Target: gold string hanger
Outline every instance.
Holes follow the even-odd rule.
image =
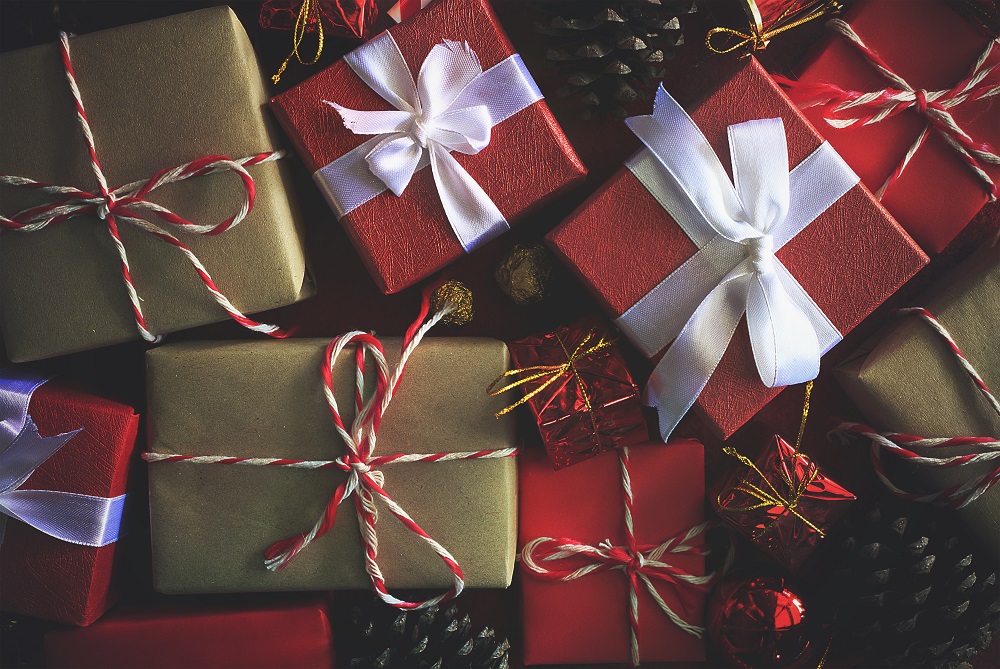
[[[838,0],[793,0],[774,18],[764,18],[755,0],[743,0],[742,5],[748,19],[749,25],[746,32],[726,27],[714,27],[706,35],[706,46],[711,52],[723,55],[746,47],[745,56],[755,51],[765,50],[771,39],[779,34],[797,27],[827,14],[838,13],[843,8]],[[716,46],[713,42],[713,38],[720,34],[725,36],[723,44]],[[726,46],[733,36],[740,40],[734,45]]]
[[[303,0],[300,8],[293,31],[293,48],[272,78],[273,83],[277,84],[292,58],[295,57],[301,65],[312,65],[317,63],[322,53],[324,42],[323,22],[318,0]],[[310,15],[314,15],[317,29],[317,48],[314,56],[311,60],[305,61],[299,51],[307,31]]]

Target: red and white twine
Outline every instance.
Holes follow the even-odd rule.
[[[401,380],[407,361],[428,330],[456,308],[450,303],[428,319],[430,289],[425,292],[419,317],[406,333],[399,363],[390,370],[380,341],[368,332],[352,331],[336,338],[327,345],[323,370],[324,393],[338,433],[346,445],[347,453],[336,460],[302,460],[216,456],[198,456],[146,453],[142,456],[147,462],[266,466],[307,469],[338,469],[347,473],[347,479],[338,486],[322,515],[310,530],[275,543],[265,552],[265,565],[272,571],[284,568],[313,541],[329,531],[335,524],[340,503],[352,496],[360,527],[366,569],[373,590],[386,603],[401,609],[423,609],[455,597],[464,590],[464,577],[461,567],[448,550],[426,533],[384,489],[384,475],[380,468],[387,464],[505,458],[515,456],[518,450],[513,448],[467,452],[373,456],[379,426]],[[453,585],[447,592],[426,600],[413,602],[393,597],[387,590],[383,574],[378,564],[377,499],[412,532],[421,538],[441,559],[453,576]],[[354,345],[356,362],[355,418],[349,429],[343,422],[334,393],[332,372],[337,359],[347,346]],[[365,401],[363,397],[366,358],[369,353],[374,360],[377,373],[375,393]]]
[[[626,546],[615,546],[609,539],[595,546],[572,539],[544,537],[537,538],[525,544],[520,555],[523,566],[533,574],[549,580],[572,581],[594,573],[617,570],[625,573],[629,580],[630,653],[632,665],[637,667],[640,663],[638,594],[640,582],[659,607],[672,622],[687,633],[699,638],[705,633],[705,628],[686,621],[669,606],[659,593],[653,581],[703,588],[714,577],[714,573],[701,576],[691,574],[664,561],[664,555],[684,553],[705,556],[704,542],[690,543],[703,534],[709,523],[702,523],[655,546],[640,546],[634,533],[633,520],[634,501],[629,472],[629,448],[617,450],[619,459],[623,492]]]
[[[870,125],[912,109],[927,118],[927,124],[892,173],[875,194],[881,200],[889,187],[898,179],[933,129],[937,131],[987,187],[992,202],[998,196],[998,186],[983,169],[983,163],[1000,165],[1000,155],[988,143],[975,141],[959,126],[951,112],[961,105],[1000,94],[1000,72],[995,63],[987,67],[986,63],[994,49],[1000,44],[1000,37],[991,41],[965,77],[951,89],[930,91],[915,89],[891,69],[880,56],[867,45],[847,23],[840,19],[833,19],[826,25],[842,36],[860,52],[864,57],[893,87],[867,92],[846,90],[828,83],[809,84],[795,81],[779,76],[774,77],[780,84],[803,97],[801,105],[805,107],[823,106],[825,122],[836,128]]]
[[[220,291],[205,267],[190,249],[166,229],[141,216],[154,216],[168,226],[191,233],[206,235],[220,234],[240,223],[254,206],[255,184],[246,167],[280,159],[285,155],[283,151],[266,152],[236,160],[221,155],[209,155],[179,166],[161,170],[145,182],[139,181],[111,189],[103,172],[70,57],[69,41],[66,33],[60,33],[60,52],[66,75],[74,100],[77,118],[86,142],[92,168],[100,192],[92,193],[72,187],[39,182],[28,178],[11,175],[0,175],[0,184],[32,190],[52,196],[52,203],[25,209],[9,217],[0,214],[0,231],[33,232],[62,222],[74,216],[96,216],[105,222],[120,258],[122,275],[132,306],[137,327],[143,339],[152,342],[160,340],[149,329],[142,311],[141,300],[134,285],[127,253],[119,232],[117,221],[128,223],[178,249],[189,261],[216,302],[237,322],[246,328],[280,338],[287,335],[277,326],[258,322],[247,317]],[[232,172],[239,176],[244,189],[244,197],[239,211],[222,222],[211,225],[196,224],[147,199],[148,193],[164,185],[220,172]]]
[[[857,423],[844,423],[833,430],[833,435],[859,434],[872,441],[871,457],[875,471],[882,482],[896,495],[907,500],[930,503],[953,508],[962,508],[972,503],[1000,480],[1000,440],[990,437],[927,438],[899,433],[882,433],[866,425]],[[944,469],[988,465],[993,468],[981,475],[936,491],[928,492],[915,492],[896,485],[887,474],[883,459],[884,453],[890,453],[916,466]],[[944,341],[995,412],[1000,416],[1000,403],[961,351],[951,335],[931,313],[922,308],[908,308],[897,311],[901,315],[915,315],[926,321]],[[962,455],[948,455],[949,449],[966,449],[972,447],[974,452]],[[913,450],[914,448],[927,449],[928,456]]]

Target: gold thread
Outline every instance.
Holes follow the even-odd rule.
[[[323,24],[317,0],[303,0],[293,31],[293,47],[291,52],[286,58],[272,78],[273,83],[277,84],[292,58],[295,57],[301,65],[312,65],[317,63],[322,53],[324,42]],[[316,52],[311,61],[304,61],[299,50],[307,31],[308,21],[310,13],[315,13],[318,40]]]
[[[808,415],[810,408],[810,400],[814,382],[811,380],[805,384],[804,402],[800,426],[794,449],[798,452],[801,448],[801,444],[804,434]]]
[[[787,24],[765,31],[762,26],[756,23],[751,24],[749,28],[749,34],[727,27],[714,27],[707,33],[705,41],[706,47],[715,54],[724,55],[750,45],[749,52],[762,50],[766,48],[772,38],[786,31],[797,27],[824,15],[829,11],[836,11],[839,7],[838,3],[834,2],[825,5],[804,17]],[[742,39],[733,46],[725,49],[718,49],[712,42],[712,38],[717,34],[725,34],[735,36]]]

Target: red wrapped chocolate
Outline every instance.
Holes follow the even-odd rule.
[[[63,387],[15,367],[0,371],[0,490],[0,608],[41,619],[86,626],[99,618],[118,598],[113,568],[116,557],[129,468],[135,446],[139,418],[130,407]]]
[[[526,68],[508,40],[486,0],[439,0],[407,21],[370,40],[337,63],[271,101],[273,109],[383,292],[392,293],[412,285],[505,231],[514,220],[583,179],[586,170],[561,131]]]
[[[661,436],[665,438],[692,405],[716,432],[727,438],[786,386],[815,378],[821,356],[925,264],[927,257],[886,212],[752,57],[736,74],[688,115],[661,87],[652,114],[626,121],[647,146],[547,237],[547,242],[581,279],[632,342],[657,363],[643,398],[659,409]]]
[[[244,669],[330,669],[335,665],[332,633],[324,600],[298,601],[269,605],[225,604],[160,603],[155,606],[133,607],[116,610],[96,624],[85,629],[69,629],[50,632],[45,638],[46,665],[68,669],[177,669],[215,669],[221,667],[238,667]]]
[[[756,463],[727,446],[725,452],[739,459],[742,465],[727,478],[716,495],[712,495],[713,506],[718,514],[759,548],[790,570],[795,571],[816,549],[830,527],[845,513],[856,498],[853,494],[823,474],[816,464],[777,434]]]
[[[546,450],[555,468],[559,469],[593,457],[606,450],[639,444],[648,440],[648,434],[639,399],[639,393],[614,342],[610,328],[585,321],[571,326],[561,327],[550,333],[532,336],[509,344],[513,369],[505,373],[491,388],[491,396],[522,387],[525,396],[498,413],[498,417],[526,403],[535,417]]]
[[[841,20],[831,22],[831,33],[802,64],[798,82],[785,82],[794,101],[807,108],[805,114],[857,172],[863,183],[880,196],[883,205],[927,252],[940,252],[966,225],[987,201],[995,199],[1000,175],[1000,97],[1000,51],[992,37],[943,0],[902,3],[895,0],[868,0],[853,7]]]
[[[574,665],[633,661],[699,661],[705,658],[702,623],[706,598],[703,543],[704,517],[704,455],[701,443],[682,439],[668,444],[652,444],[606,453],[556,473],[540,452],[523,452],[519,463],[521,575],[524,664],[570,664]]]

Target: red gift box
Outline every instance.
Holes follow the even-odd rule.
[[[738,458],[742,464],[726,478],[712,499],[713,508],[719,515],[760,549],[792,571],[796,571],[817,548],[827,532],[849,509],[856,496],[825,475],[813,461],[779,436],[775,437],[756,463],[727,447],[727,453]]]
[[[417,170],[399,198],[388,189],[340,218],[370,273],[384,292],[392,294],[417,282],[466,254],[448,220],[430,168]],[[586,171],[543,100],[539,100],[492,127],[489,144],[476,155],[452,154],[462,168],[479,184],[509,223],[515,221],[545,201],[555,197],[584,178]],[[345,127],[337,111],[322,102],[329,101],[354,110],[388,110],[393,108],[362,80],[343,59],[271,101],[273,110],[313,174],[371,139],[371,135],[356,135]],[[433,47],[445,39],[467,41],[485,71],[516,53],[486,0],[439,0],[404,23],[389,29],[412,73],[416,73]]]
[[[571,581],[547,580],[525,569],[522,555],[521,575],[524,664],[587,664],[630,661],[629,577],[620,570],[597,571]],[[626,544],[622,476],[617,453],[607,453],[557,472],[540,453],[529,451],[521,454],[519,465],[520,496],[519,537],[520,548],[541,537],[568,538],[595,546],[608,540],[614,547]],[[704,521],[704,456],[702,444],[687,439],[663,444],[651,444],[628,449],[630,478],[634,501],[632,512],[636,538],[641,547],[655,546]],[[638,588],[639,648],[641,661],[697,661],[705,659],[704,641],[674,625],[641,583]],[[700,626],[703,622],[705,593],[687,584],[667,584],[655,579],[651,580],[666,603],[684,620]],[[704,556],[696,552],[666,553],[662,560],[693,575],[704,575]]]
[[[62,541],[14,519],[8,519],[0,550],[0,605],[4,610],[44,619],[78,625],[89,625],[99,618],[118,598],[114,569],[120,542],[94,547]],[[34,391],[28,411],[42,437],[83,429],[33,472],[19,490],[52,490],[110,498],[125,494],[128,475],[135,448],[139,417],[130,407],[49,382]]]
[[[533,336],[508,344],[514,368],[497,381],[511,383],[491,395],[520,385],[525,393],[523,399],[511,405],[510,409],[523,403],[528,404],[537,424],[549,457],[556,469],[580,462],[610,449],[640,444],[649,439],[638,392],[619,350],[614,345],[614,335],[608,325],[596,325],[587,320],[574,325],[558,328],[554,332]]]
[[[992,38],[941,0],[902,3],[896,0],[871,0],[854,6],[843,18],[873,52],[914,89],[928,91],[950,90],[966,78]],[[939,132],[933,130],[881,199],[883,205],[927,252],[940,252],[966,225],[989,199],[990,190]],[[913,108],[870,124],[836,128],[825,121],[822,106],[804,109],[806,115],[852,167],[872,192],[878,192],[926,126],[928,120]],[[899,87],[883,76],[855,47],[839,34],[831,34],[802,62],[799,80],[802,84],[833,84],[849,91],[870,92]],[[978,99],[974,96],[949,110],[958,126],[977,143],[988,143],[995,153],[1000,147],[1000,96]],[[1000,165],[978,162],[994,182],[1000,181]],[[792,83],[790,93],[794,101],[805,103],[807,90]],[[995,48],[983,68],[1000,66],[1000,49]],[[852,111],[826,114],[845,118],[857,115]]]
[[[187,604],[117,610],[87,629],[69,629],[50,632],[45,638],[45,655],[48,666],[69,669],[201,669],[220,669],[230,667],[245,669],[332,669],[334,662],[333,639],[325,604],[319,601],[270,605],[218,605],[198,606]]]
[[[547,238],[547,243],[574,271],[608,313],[617,318],[693,256],[698,248],[658,201],[626,166],[622,168]],[[924,254],[861,184],[857,184],[775,253],[837,330],[845,335],[928,262]],[[727,130],[730,125],[756,119],[781,117],[787,139],[789,167],[798,165],[824,141],[753,58],[690,114],[728,171],[730,158]],[[745,318],[741,320],[723,357],[694,405],[710,427],[727,438],[781,391],[781,387],[769,388],[763,384],[754,362]]]

